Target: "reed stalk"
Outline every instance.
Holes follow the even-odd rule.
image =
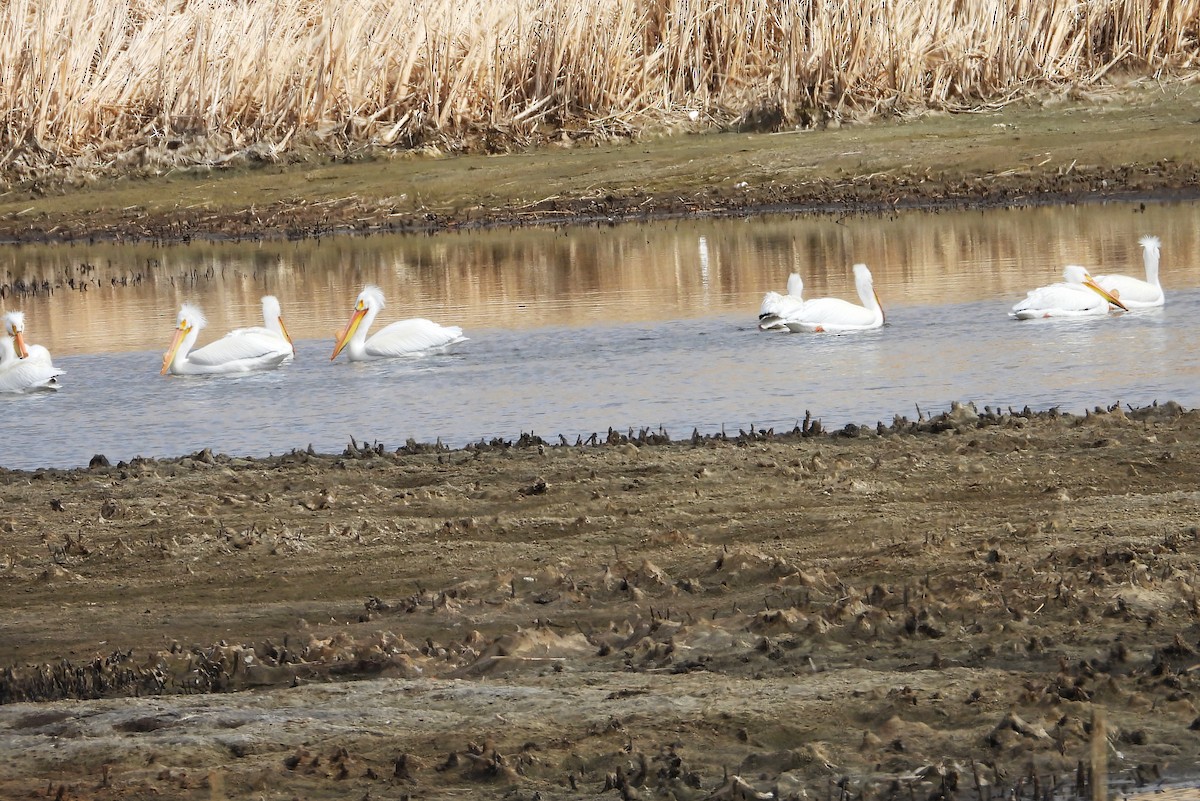
[[[790,126],[934,109],[960,112],[1071,87],[1096,87],[1116,78],[1193,75],[1200,63],[1200,3],[1189,0],[611,0],[146,0],[8,0],[0,8],[0,172],[9,175],[49,165],[112,160],[136,152],[183,151],[189,163],[216,163],[240,150],[271,159],[299,141],[339,150],[376,146],[466,148],[486,139],[490,147],[515,147],[550,136],[622,136],[662,127],[755,124]]]

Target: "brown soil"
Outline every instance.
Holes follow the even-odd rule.
[[[398,451],[358,445],[340,456],[295,453],[266,460],[210,454],[70,471],[0,472],[0,542],[6,598],[0,685],[0,795],[11,798],[677,798],[1042,797],[1086,787],[1095,731],[1105,733],[1109,778],[1125,786],[1196,774],[1200,645],[1196,471],[1200,461],[1200,415],[1170,404],[1139,410],[1109,409],[1083,417],[956,408],[948,415],[868,430],[764,432],[664,443],[653,432],[609,433],[608,443],[498,443],[453,452],[412,444]]]

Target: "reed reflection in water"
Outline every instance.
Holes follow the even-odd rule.
[[[280,297],[290,332],[299,339],[329,338],[342,326],[363,283],[380,284],[390,303],[379,322],[419,315],[474,331],[694,318],[728,313],[752,317],[765,290],[782,290],[791,270],[803,273],[807,296],[855,297],[850,265],[860,260],[870,267],[885,308],[994,299],[1002,312],[1032,287],[1058,280],[1066,263],[1084,264],[1094,272],[1142,273],[1138,237],[1152,232],[1163,239],[1163,279],[1169,291],[1200,285],[1200,207],[1195,204],[1117,204],[948,213],[904,213],[891,217],[867,216],[848,219],[773,217],[421,236],[340,237],[317,241],[220,244],[197,242],[182,246],[120,245],[0,247],[0,284],[47,282],[54,293],[0,298],[0,311],[18,307],[27,311],[29,336],[58,355],[165,349],[180,303],[197,302],[210,319],[209,338],[260,318],[260,296],[270,293]]]
[[[891,419],[892,414],[946,408],[952,400],[1078,410],[1100,403],[1166,400],[1200,404],[1200,368],[1191,349],[1176,346],[1198,335],[1200,271],[1195,262],[1200,211],[1194,204],[1074,207],[847,219],[769,218],[443,236],[346,238],[313,243],[0,249],[5,279],[59,281],[81,262],[96,266],[92,287],[2,301],[28,311],[30,340],[46,345],[67,371],[62,391],[49,397],[5,399],[0,406],[0,467],[85,465],[90,457],[174,456],[207,447],[233,454],[260,455],[308,446],[339,452],[352,436],[396,446],[409,437],[453,445],[533,431],[549,438],[660,424],[674,437],[751,425],[790,427],[810,409],[828,425]],[[210,315],[208,339],[255,319],[263,293],[278,294],[300,349],[295,363],[278,372],[233,379],[171,379],[157,375],[179,301],[198,301]],[[1140,276],[1139,235],[1161,236],[1166,308],[1094,321],[1011,321],[1005,312],[1030,287],[1056,280],[1067,262]],[[365,281],[381,284],[390,301],[378,324],[415,315],[464,326],[471,339],[449,355],[366,364],[329,363],[333,332],[348,319],[354,296]],[[807,295],[854,297],[849,265],[858,259],[871,265],[889,320],[883,330],[844,336],[764,334],[753,326],[765,290],[781,288],[792,269],[804,273]]]

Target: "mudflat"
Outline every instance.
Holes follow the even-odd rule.
[[[68,471],[0,472],[0,550],[7,596],[0,677],[0,792],[8,797],[110,798],[623,798],[1036,797],[1087,789],[1097,742],[1113,782],[1124,788],[1195,776],[1200,620],[1196,472],[1200,459],[1200,414],[1169,404],[1134,410],[1115,407],[1080,416],[957,407],[950,414],[827,433],[813,420],[791,432],[757,430],[667,443],[657,432],[612,432],[582,443],[519,441],[449,451],[411,443],[397,451],[355,443],[342,454],[248,459],[209,453]]]
[[[0,474],[0,576],[8,598],[0,631],[0,796],[73,799],[730,798],[1043,798],[1089,792],[1093,780],[1124,790],[1197,777],[1200,530],[1197,521],[1200,414],[1167,402],[1147,409],[1105,408],[1085,416],[962,407],[932,419],[915,416],[827,433],[815,419],[792,431],[748,431],[670,441],[656,431],[608,431],[582,443],[526,439],[452,451],[412,442],[398,450],[351,442],[342,454],[293,453],[264,460],[204,451],[171,460]],[[1176,83],[986,112],[823,131],[689,136],[489,157],[374,157],[363,163],[294,165],[14,188],[0,200],[0,235],[14,242],[88,237],[303,236],[355,230],[443,230],[481,225],[618,221],[647,215],[760,213],[780,208],[842,214],[927,206],[1192,196],[1197,186],[1200,88]]]

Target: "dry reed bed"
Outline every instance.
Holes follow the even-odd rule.
[[[271,160],[302,142],[342,150],[374,145],[505,148],[553,136],[633,134],[650,126],[725,124],[741,119],[768,126],[818,123],[853,116],[927,108],[956,110],[997,103],[1053,87],[1094,85],[1114,73],[1152,75],[1193,69],[1200,54],[1200,2],[1179,0],[656,0],[160,0],[12,0],[0,6],[0,172],[12,177],[70,163],[137,168],[155,160],[215,163],[233,154]]]

